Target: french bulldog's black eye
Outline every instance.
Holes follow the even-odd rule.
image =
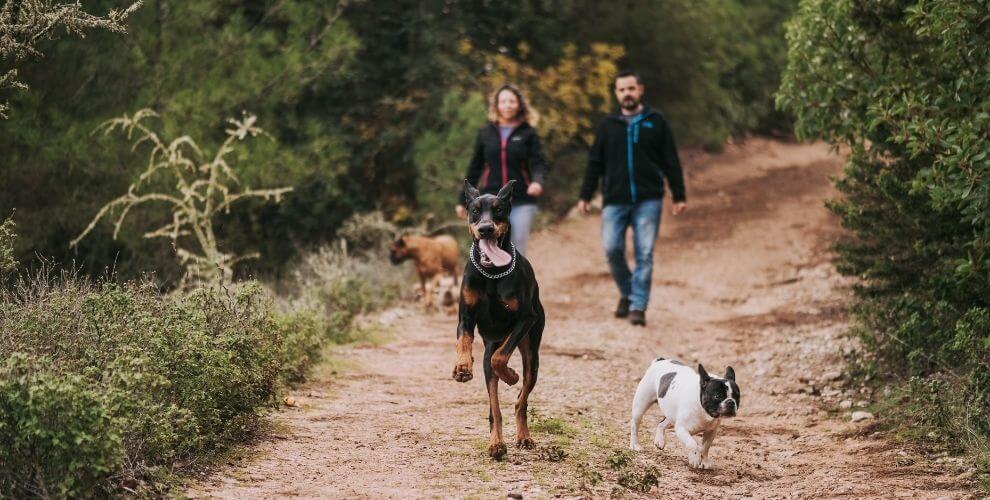
[[[476,207],[472,210],[472,212],[474,215],[478,215],[480,213],[480,209]]]

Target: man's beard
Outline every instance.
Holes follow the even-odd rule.
[[[630,97],[626,97],[628,98],[623,99],[621,103],[622,108],[628,110],[634,110],[638,108],[640,103],[638,100]]]

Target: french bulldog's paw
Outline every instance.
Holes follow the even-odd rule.
[[[654,438],[653,443],[658,449],[664,449],[665,445],[665,435],[661,432],[655,434]]]
[[[641,451],[643,450],[642,446],[637,443],[630,443],[630,449],[633,451]]]
[[[705,470],[709,470],[713,468],[713,462],[709,457],[708,459],[707,457],[702,460],[699,468]]]
[[[690,467],[698,469],[702,468],[702,459],[701,455],[699,451],[688,451],[688,462]]]

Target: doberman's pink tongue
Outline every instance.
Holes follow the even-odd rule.
[[[511,255],[497,246],[493,240],[483,239],[478,241],[479,249],[495,267],[502,267],[511,264]]]

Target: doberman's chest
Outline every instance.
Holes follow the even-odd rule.
[[[518,319],[519,300],[514,297],[496,293],[480,293],[474,311],[479,330],[484,336],[503,336]]]
[[[519,307],[519,301],[516,297],[504,295],[497,293],[483,294],[482,293],[478,304],[480,310],[485,310],[493,317],[504,318],[508,319],[516,317]]]

